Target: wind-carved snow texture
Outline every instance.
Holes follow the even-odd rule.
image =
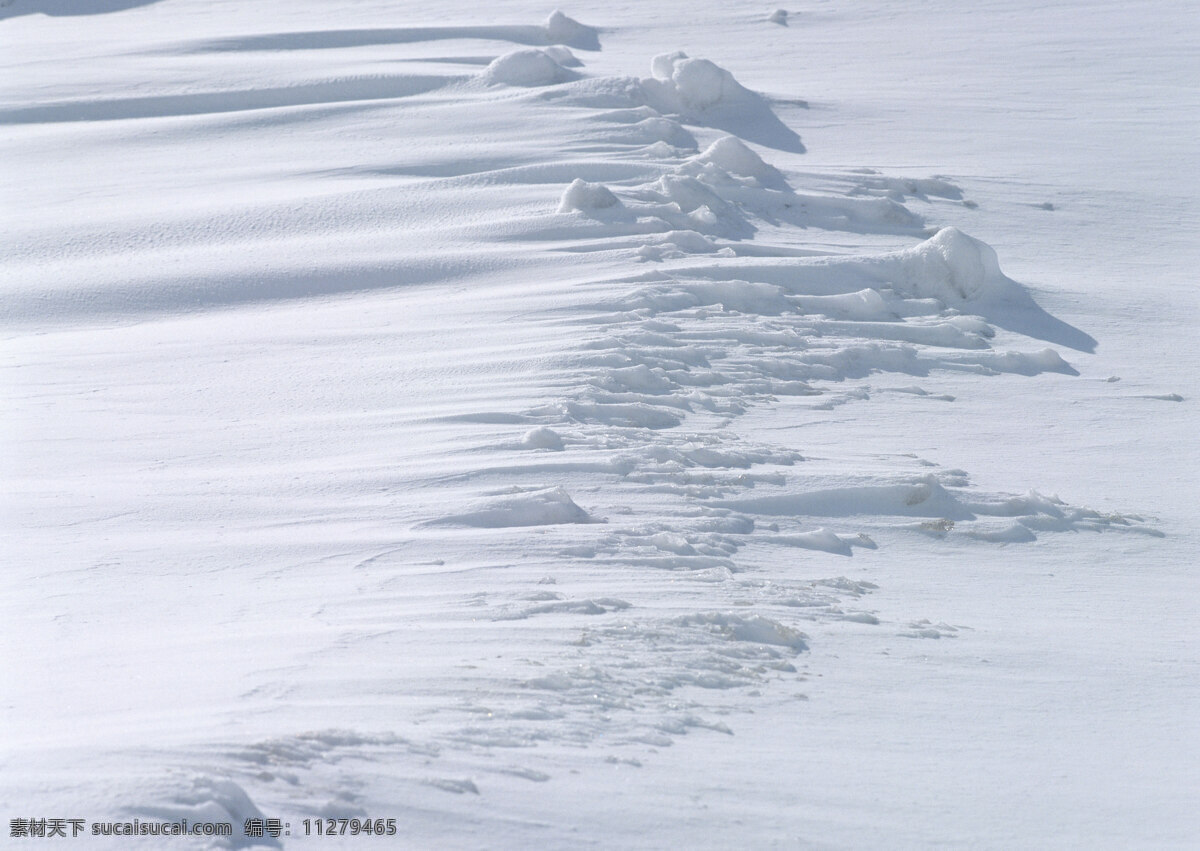
[[[947,371],[980,375],[1077,373],[1048,341],[1071,345],[1087,338],[1043,314],[1021,286],[1004,275],[992,248],[951,226],[933,230],[903,204],[908,197],[962,202],[962,192],[947,179],[899,180],[865,171],[844,197],[799,192],[748,143],[800,152],[799,138],[781,126],[765,99],[741,86],[727,69],[680,52],[654,57],[650,79],[586,79],[545,92],[550,104],[595,108],[593,152],[629,152],[645,161],[650,179],[600,181],[594,168],[565,184],[557,210],[559,239],[577,235],[579,251],[621,250],[640,271],[583,285],[599,297],[563,311],[562,323],[581,339],[563,381],[570,387],[556,402],[523,411],[516,422],[529,429],[513,444],[536,454],[524,468],[477,469],[479,480],[516,472],[536,487],[539,475],[556,481],[553,512],[526,497],[497,496],[493,507],[444,517],[437,522],[482,525],[608,521],[557,552],[565,571],[574,560],[637,571],[673,571],[756,595],[736,610],[694,611],[668,619],[639,617],[637,605],[615,598],[570,600],[548,591],[492,615],[502,619],[571,613],[591,616],[566,660],[540,659],[539,673],[510,685],[517,708],[479,707],[488,720],[449,736],[478,746],[531,745],[563,732],[574,741],[663,746],[695,726],[731,733],[737,724],[714,695],[730,689],[756,689],[792,675],[808,641],[797,625],[812,620],[876,626],[879,618],[857,605],[870,586],[841,581],[759,583],[738,556],[749,544],[844,555],[878,547],[871,534],[893,531],[1001,544],[1034,541],[1039,533],[1086,530],[1156,533],[1138,517],[1107,515],[1031,491],[1019,496],[975,492],[962,471],[877,474],[831,487],[804,472],[805,458],[796,449],[746,443],[730,425],[745,412],[791,397],[806,417],[869,398],[859,380],[882,375],[928,378]],[[765,227],[926,236],[912,247],[874,254],[836,254],[756,247],[755,236]],[[656,523],[622,512],[603,518],[569,498],[571,472],[608,475],[590,503],[638,498],[659,500]],[[918,637],[954,635],[957,627],[897,623],[889,633]],[[745,129],[744,138],[722,134],[701,150],[689,128]],[[562,83],[562,75],[546,70],[519,76],[514,85]],[[1019,350],[994,346],[998,325],[1023,334]],[[954,400],[911,385],[892,389],[941,402]],[[536,62],[523,50],[499,61]],[[548,733],[544,720],[556,719],[559,733]]]
[[[869,398],[861,380],[892,373],[907,381],[948,371],[978,375],[1076,373],[1049,341],[1070,344],[1086,338],[1043,314],[1020,285],[1005,276],[993,249],[953,227],[932,230],[903,203],[909,197],[962,201],[962,192],[946,179],[899,180],[864,172],[844,196],[798,192],[751,144],[800,152],[800,139],[777,120],[765,99],[741,86],[726,68],[678,53],[654,57],[650,79],[571,79],[544,58],[519,50],[493,62],[484,74],[489,83],[550,87],[536,99],[568,109],[588,108],[595,134],[587,150],[642,162],[647,179],[602,179],[604,169],[592,165],[564,184],[555,219],[548,218],[543,231],[580,252],[618,251],[628,258],[630,274],[583,284],[584,303],[564,309],[559,322],[581,343],[564,357],[563,391],[557,401],[515,413],[513,446],[533,454],[524,466],[482,467],[456,480],[518,476],[531,491],[485,497],[492,502],[435,519],[436,524],[488,527],[596,523],[594,532],[565,541],[554,554],[560,570],[624,571],[631,588],[644,571],[667,571],[729,590],[739,608],[699,609],[668,618],[640,616],[635,594],[571,599],[549,589],[512,602],[472,601],[495,620],[580,616],[578,639],[541,654],[529,675],[493,685],[489,701],[460,706],[474,721],[441,737],[441,747],[522,747],[562,738],[578,744],[664,746],[694,728],[734,733],[737,713],[719,696],[729,690],[755,691],[798,676],[796,667],[808,646],[803,622],[875,626],[880,620],[860,602],[874,586],[843,580],[759,580],[738,556],[749,545],[849,556],[878,548],[873,534],[901,533],[1003,544],[1031,541],[1046,531],[1110,530],[1155,533],[1138,518],[1106,515],[1031,491],[1019,496],[976,492],[961,471],[877,474],[827,487],[796,449],[747,443],[731,425],[745,412],[792,398],[806,417]],[[911,247],[874,254],[835,254],[756,245],[755,236],[765,227],[925,237]],[[958,630],[917,621],[891,626],[888,635],[938,637]],[[1025,334],[1019,349],[996,348],[997,325]],[[693,132],[738,128],[745,136],[720,135],[701,149]],[[953,400],[910,385],[892,389],[941,403]],[[656,501],[654,521],[618,503]],[[479,421],[502,421],[503,412],[479,411]],[[585,491],[571,484],[587,473]]]
[[[137,811],[150,816],[236,821],[261,813],[246,790],[257,789],[279,808],[325,817],[362,816],[362,777],[339,774],[342,761],[389,765],[423,790],[452,795],[487,794],[489,771],[540,783],[550,777],[508,752],[561,745],[602,749],[631,764],[693,732],[733,734],[756,694],[791,692],[803,679],[812,626],[921,638],[954,637],[965,627],[931,623],[915,611],[902,622],[883,623],[869,603],[875,584],[841,577],[831,558],[881,551],[900,535],[934,546],[948,538],[980,547],[1029,543],[1048,533],[1088,531],[1157,534],[1141,517],[1101,513],[1013,483],[1019,494],[980,492],[965,472],[903,457],[866,469],[812,462],[801,447],[745,438],[740,419],[769,409],[782,418],[814,420],[892,392],[928,405],[953,406],[954,397],[935,390],[939,375],[1077,374],[1059,348],[1089,351],[1095,341],[1043,312],[1020,285],[1006,276],[993,249],[952,226],[934,227],[906,205],[915,198],[942,214],[965,202],[949,178],[893,178],[871,171],[807,176],[813,190],[771,163],[769,152],[803,153],[802,139],[777,116],[770,101],[709,60],[677,52],[648,57],[651,76],[595,77],[575,52],[599,49],[597,31],[556,12],[541,26],[456,27],[285,33],[184,42],[176,54],[333,49],[449,39],[487,39],[521,46],[447,76],[365,78],[253,92],[55,104],[5,110],[6,123],[113,120],[152,114],[250,112],[326,101],[344,106],[375,100],[395,104],[435,92],[445,116],[466,122],[474,103],[490,98],[548,138],[510,162],[457,162],[453,155],[406,169],[347,162],[338,180],[402,179],[470,197],[524,183],[552,188],[492,230],[461,228],[475,242],[536,253],[571,253],[582,270],[535,319],[561,333],[551,381],[538,404],[505,410],[485,406],[445,420],[489,427],[488,436],[444,473],[423,473],[422,511],[397,543],[357,562],[354,573],[371,578],[415,553],[473,549],[481,567],[509,569],[518,577],[502,588],[415,602],[389,589],[398,572],[366,594],[319,609],[321,619],[348,637],[302,657],[308,680],[292,683],[285,669],[253,695],[320,702],[347,655],[366,647],[383,677],[395,675],[406,604],[432,606],[463,636],[500,625],[513,660],[408,675],[405,713],[423,720],[420,735],[302,730],[259,742],[198,748],[192,783]],[[169,302],[175,285],[207,306],[387,288],[399,274],[370,251],[291,274],[228,276],[223,256],[148,295],[124,278],[82,300],[97,311],[116,305],[150,314]],[[402,267],[411,283],[476,272],[477,260],[446,254]],[[901,247],[858,254],[807,238],[814,233],[877,238]],[[19,297],[8,312],[19,321],[29,304],[74,316],[71,300],[52,291]],[[277,220],[294,232],[321,227],[281,203]],[[791,571],[764,572],[759,554],[784,552]],[[166,222],[157,238],[186,245],[192,230]],[[418,563],[430,574],[455,567],[439,559]]]

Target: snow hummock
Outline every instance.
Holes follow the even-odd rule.
[[[605,185],[598,183],[590,183],[581,179],[575,179],[562,194],[557,212],[564,213],[575,211],[589,211],[606,209],[621,205],[619,199]]]
[[[657,89],[669,96],[674,95],[684,111],[702,111],[718,104],[727,104],[753,100],[757,96],[739,84],[730,72],[709,60],[690,58],[683,50],[654,57],[651,64],[653,79],[663,84]]]
[[[1001,271],[996,253],[991,247],[953,227],[945,227],[925,242],[902,253],[902,262],[908,275],[905,288],[919,297],[932,297],[953,301],[978,299],[988,295],[998,295],[1012,283]]]
[[[523,438],[522,443],[525,447],[533,449],[546,449],[554,451],[561,451],[565,447],[562,438],[555,430],[542,426],[528,431]]]
[[[692,162],[704,164],[710,163],[730,174],[755,179],[760,185],[778,188],[786,185],[782,173],[776,168],[763,161],[761,157],[736,136],[721,136],[701,153],[692,158]]]
[[[489,64],[484,72],[484,78],[488,83],[527,87],[547,86],[575,79],[577,75],[561,65],[547,50],[535,49],[522,49],[510,52],[498,57]]]

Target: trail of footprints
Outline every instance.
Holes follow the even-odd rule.
[[[947,370],[980,375],[1075,372],[1053,348],[1003,352],[992,347],[995,330],[985,317],[991,308],[1032,305],[1023,289],[1003,275],[990,248],[953,228],[932,231],[903,204],[908,198],[963,203],[962,191],[944,178],[896,179],[863,169],[846,195],[800,194],[741,138],[724,134],[701,151],[686,123],[711,128],[740,123],[762,144],[797,151],[800,143],[781,133],[765,100],[741,87],[725,69],[678,53],[654,58],[652,79],[587,80],[555,87],[536,97],[565,106],[596,108],[589,152],[635,156],[656,167],[659,176],[648,182],[576,180],[564,188],[557,213],[579,227],[578,251],[625,250],[634,268],[627,276],[593,283],[594,299],[567,312],[562,321],[587,335],[569,362],[575,386],[554,404],[524,412],[529,478],[545,472],[608,470],[614,481],[605,498],[624,491],[636,505],[660,497],[652,518],[610,513],[589,543],[562,547],[557,557],[589,567],[676,571],[720,591],[707,596],[718,608],[649,619],[621,598],[566,599],[552,591],[504,605],[495,618],[519,618],[568,613],[593,617],[561,664],[520,682],[539,713],[569,721],[580,739],[663,745],[692,726],[726,730],[728,722],[705,720],[717,703],[705,693],[754,688],[794,671],[808,638],[797,627],[804,622],[880,624],[876,614],[859,606],[874,585],[841,578],[803,582],[773,574],[768,581],[738,561],[748,543],[847,555],[878,546],[869,534],[846,523],[1003,543],[1033,540],[1038,532],[1109,529],[1155,533],[1135,517],[1108,516],[1032,492],[1019,496],[972,493],[962,471],[904,473],[852,487],[805,482],[800,451],[745,441],[731,425],[747,410],[789,397],[806,398],[809,413],[869,399],[870,391],[854,380],[892,372],[909,380]],[[783,245],[757,245],[756,235],[804,228],[929,237],[915,247],[867,256],[805,251],[798,237]],[[960,628],[922,620],[888,627],[888,634],[919,638],[954,636]],[[537,516],[541,491],[533,481],[528,492],[504,499],[526,500],[521,522]],[[569,522],[597,520],[575,502],[569,485],[556,496],[580,510]],[[907,385],[888,389],[945,402],[954,399]],[[560,522],[561,512],[545,511],[546,522]],[[545,461],[560,452],[572,461]]]
[[[982,494],[971,489],[963,471],[921,468],[829,480],[806,475],[801,451],[746,440],[735,426],[744,413],[791,398],[813,417],[885,391],[927,397],[931,405],[954,401],[910,382],[937,373],[1074,373],[1057,352],[1031,340],[1027,351],[998,351],[989,310],[1035,309],[1025,292],[1001,273],[991,248],[952,228],[932,231],[905,204],[910,198],[967,205],[960,189],[944,178],[899,179],[864,170],[847,175],[807,175],[822,191],[802,194],[746,143],[800,152],[803,145],[760,98],[715,64],[678,53],[654,58],[652,78],[588,78],[566,46],[519,50],[493,61],[479,78],[487,86],[526,87],[516,101],[560,107],[588,127],[592,137],[572,142],[573,152],[644,166],[652,181],[603,180],[603,161],[566,186],[535,240],[556,240],[553,250],[626,252],[629,274],[590,283],[580,302],[554,319],[581,341],[563,360],[567,387],[554,402],[512,416],[520,432],[500,449],[527,453],[527,464],[478,468],[481,501],[427,522],[449,537],[461,530],[586,526],[588,535],[528,537],[530,557],[558,563],[557,573],[600,571],[623,590],[588,597],[567,593],[549,576],[523,594],[465,600],[461,610],[505,626],[551,622],[562,641],[523,661],[520,674],[487,676],[486,699],[466,699],[437,711],[446,721],[425,741],[330,731],[268,741],[227,754],[244,782],[293,787],[284,797],[319,816],[361,814],[353,784],[305,773],[343,758],[411,764],[413,780],[451,794],[487,793],[479,773],[493,771],[541,783],[550,775],[510,760],[497,769],[471,755],[552,742],[599,747],[624,766],[694,730],[733,733],[747,700],[779,681],[802,683],[811,625],[880,630],[881,635],[922,639],[960,636],[962,627],[920,620],[886,624],[868,606],[873,583],[843,577],[804,579],[806,551],[845,556],[876,549],[878,530],[992,543],[1028,542],[1044,531],[1111,530],[1158,534],[1139,518],[1107,515],[1037,494]],[[865,256],[805,247],[805,229],[926,239],[913,247]],[[629,590],[666,571],[682,580],[677,614],[643,615]],[[169,811],[186,815],[209,803],[249,812],[237,788],[179,794]],[[548,23],[548,40],[584,45],[595,33],[562,15]],[[747,548],[787,549],[794,576],[741,557]],[[701,149],[688,125],[712,131],[738,128]],[[571,487],[572,475],[604,478],[586,497]],[[900,386],[869,388],[863,378],[899,375]],[[490,480],[507,483],[503,494],[483,495]]]

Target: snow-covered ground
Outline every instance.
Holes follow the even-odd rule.
[[[752,3],[579,3],[560,12],[522,0],[429,6],[388,0],[264,3],[223,0],[8,0],[0,5],[0,159],[3,163],[2,380],[3,573],[0,804],[4,819],[231,821],[229,846],[340,847],[1191,847],[1200,833],[1200,630],[1197,620],[1200,198],[1200,28],[1190,2],[822,0],[784,10]],[[304,837],[304,818],[396,819],[395,837]],[[291,836],[242,837],[245,818],[281,818]],[[92,847],[170,847],[162,838],[88,838]]]

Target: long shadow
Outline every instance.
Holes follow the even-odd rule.
[[[1094,353],[1098,344],[1097,340],[1085,332],[1054,316],[1039,305],[1024,286],[1013,281],[1013,286],[1003,303],[991,303],[986,306],[985,318],[994,325],[1025,336],[1087,353]]]
[[[719,105],[685,116],[685,123],[696,124],[720,130],[766,147],[790,153],[805,153],[806,149],[799,135],[785,124],[775,113],[766,99],[754,92],[753,98],[746,98],[730,105]]]
[[[384,100],[419,95],[442,87],[461,78],[448,76],[400,76],[360,80],[337,81],[287,87],[221,92],[65,101],[0,111],[0,125],[113,120],[213,114],[296,106],[323,105],[356,101]]]
[[[600,49],[598,37],[591,31],[580,32],[566,39],[552,39],[545,27],[533,25],[508,25],[504,26],[463,26],[353,29],[289,32],[191,42],[183,47],[184,52],[215,52],[334,49],[363,46],[457,39],[475,39],[510,42],[530,46],[546,46],[561,44],[583,50],[595,51]]]
[[[121,11],[155,3],[160,0],[10,0],[6,2],[0,1],[0,20],[32,14],[45,14],[51,16],[68,16],[91,15]]]
[[[6,299],[0,306],[0,325],[12,327],[32,323],[70,323],[184,313],[347,294],[437,284],[457,271],[471,268],[474,259],[464,256],[431,259],[418,258],[386,265],[365,261],[360,263],[348,262],[332,268],[305,270],[288,269],[257,273],[219,273],[188,278],[131,281],[126,284],[89,290],[22,293]]]

